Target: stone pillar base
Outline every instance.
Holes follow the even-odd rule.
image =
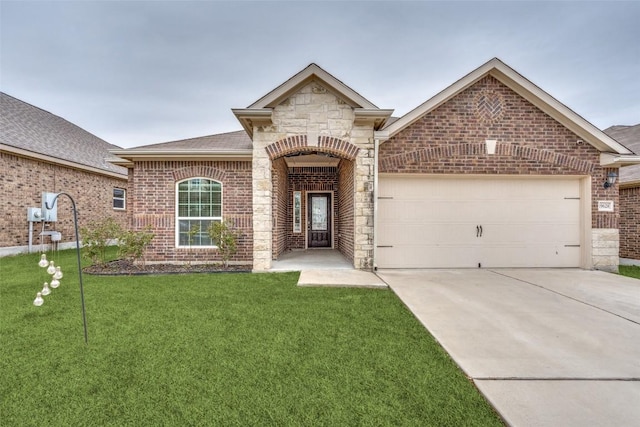
[[[592,229],[592,260],[594,269],[599,270],[617,273],[619,264],[619,229]]]

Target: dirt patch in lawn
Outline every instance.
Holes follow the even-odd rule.
[[[234,272],[251,272],[251,266],[243,265],[231,265],[225,268],[222,264],[200,264],[190,265],[168,264],[151,264],[139,265],[127,260],[115,260],[102,265],[94,265],[84,268],[83,272],[94,275],[137,275],[160,274],[182,274],[205,273]]]

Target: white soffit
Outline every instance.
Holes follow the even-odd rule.
[[[497,58],[493,59],[476,69],[430,99],[394,122],[385,129],[391,137],[412,124],[426,114],[449,100],[487,75],[491,75],[557,121],[601,151],[622,154],[633,154],[631,151],[613,139],[518,73]]]
[[[199,161],[206,160],[248,161],[252,160],[252,150],[197,150],[193,149],[189,150],[162,150],[126,149],[124,150],[109,150],[111,154],[118,157],[117,159],[109,159],[109,162],[122,166],[128,167],[132,167],[134,161],[160,161],[183,160],[195,160]]]
[[[311,154],[309,155],[302,155],[296,156],[284,157],[286,163],[288,167],[337,167],[341,159],[323,155]]]

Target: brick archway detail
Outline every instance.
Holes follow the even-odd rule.
[[[298,152],[311,150],[334,155],[349,160],[355,160],[358,154],[359,148],[347,141],[338,138],[327,136],[322,136],[318,137],[317,145],[309,145],[307,139],[307,135],[295,135],[283,139],[271,144],[265,148],[270,159],[274,160],[281,157]]]
[[[441,146],[417,150],[388,157],[380,162],[380,171],[395,170],[402,165],[428,162],[445,158],[452,158],[468,156],[487,156],[485,143],[464,143],[460,144]],[[497,143],[495,156],[502,156],[515,157],[565,167],[584,174],[591,174],[595,168],[592,163],[564,154],[532,147],[505,143]]]
[[[207,178],[215,180],[220,182],[224,182],[226,177],[225,172],[217,168],[209,166],[203,165],[194,165],[175,170],[172,174],[175,181],[179,181],[190,178],[197,177]]]

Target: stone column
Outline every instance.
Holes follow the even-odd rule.
[[[354,244],[354,266],[359,269],[370,270],[373,266],[374,219],[373,215],[374,209],[373,191],[374,187],[374,149],[372,135],[372,129],[368,127],[359,129],[355,126],[352,135],[352,140],[360,149],[355,161],[354,171],[355,175],[354,220],[355,229]]]
[[[592,229],[592,255],[593,267],[594,269],[617,273],[619,264],[619,229]]]
[[[254,133],[252,171],[253,213],[253,271],[265,271],[270,269],[272,257],[272,196],[271,163],[265,148],[268,143],[268,135],[255,128]]]

